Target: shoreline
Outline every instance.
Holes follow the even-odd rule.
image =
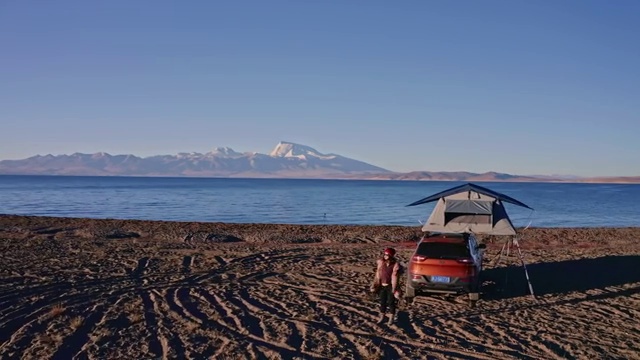
[[[294,177],[272,176],[218,176],[196,175],[152,175],[154,174],[140,175],[108,174],[95,175],[83,174],[27,174],[1,173],[0,176],[13,176],[17,177],[28,176],[51,177],[100,177],[111,178],[115,177],[130,178],[173,178],[178,179],[182,178],[193,179],[209,179],[266,180],[301,180],[354,181],[392,181],[405,182],[409,181],[420,182],[450,182],[454,183],[458,182],[463,183],[469,182],[492,183],[541,183],[564,184],[589,184],[612,185],[636,185],[640,184],[640,176],[606,176],[590,177],[574,179],[514,179],[510,180],[504,179],[477,178],[457,179],[442,179],[424,178],[407,176],[398,178],[370,177]]]
[[[60,238],[74,238],[87,240],[110,239],[140,239],[187,243],[191,242],[206,243],[304,244],[321,243],[327,244],[368,243],[374,244],[389,243],[415,243],[422,237],[421,226],[381,225],[299,224],[239,223],[150,220],[80,218],[0,214],[0,237],[8,237],[38,235],[54,240]],[[613,246],[617,243],[640,239],[640,227],[567,227],[539,228],[534,227],[525,229],[517,228],[522,248],[536,248],[548,246],[560,246],[580,244],[603,245]],[[478,234],[478,238],[489,245],[502,242],[511,236],[490,236]]]

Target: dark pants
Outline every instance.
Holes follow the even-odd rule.
[[[392,291],[391,285],[386,286],[381,286],[379,294],[380,304],[380,309],[381,313],[385,313],[388,309],[390,313],[394,314],[396,310],[396,300]]]

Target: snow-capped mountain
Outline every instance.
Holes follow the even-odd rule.
[[[273,157],[296,158],[302,159],[306,159],[310,157],[314,158],[325,159],[334,159],[339,156],[332,154],[327,155],[319,153],[318,151],[308,146],[296,144],[295,143],[280,141],[276,147],[268,154]]]
[[[221,157],[235,158],[244,156],[244,154],[235,151],[229,147],[217,147],[212,151],[208,153],[209,155]]]
[[[218,147],[204,154],[195,152],[172,155],[159,155],[143,158],[132,155],[112,155],[102,152],[94,154],[50,155],[43,156],[39,155],[22,160],[8,160],[0,161],[0,174],[80,175],[160,176],[250,177],[340,177],[349,175],[390,173],[388,170],[360,161],[334,154],[323,154],[308,146],[282,141],[267,155],[255,152],[239,153],[228,147]]]
[[[535,176],[523,176],[492,172],[485,173],[416,171],[405,173],[392,172],[370,164],[335,154],[324,154],[308,146],[280,141],[268,155],[255,152],[237,152],[228,147],[218,147],[207,153],[180,153],[176,155],[159,155],[142,158],[134,155],[112,155],[102,152],[91,154],[76,153],[69,155],[38,155],[22,160],[0,160],[0,175],[81,175],[104,176],[175,176],[208,177],[298,178],[406,180],[469,181],[532,181],[536,182],[553,181],[627,183],[640,183],[640,177],[596,178],[577,178],[573,179]]]

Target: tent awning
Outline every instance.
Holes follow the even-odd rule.
[[[406,206],[413,206],[435,201],[439,200],[441,198],[460,193],[465,192],[470,192],[472,191],[477,193],[486,195],[499,200],[523,207],[533,210],[532,208],[525,204],[513,198],[506,195],[483,187],[472,183],[468,183],[441,192],[419,200],[412,203]]]

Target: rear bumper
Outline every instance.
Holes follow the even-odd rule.
[[[447,284],[439,283],[434,283],[423,280],[413,280],[407,283],[411,288],[415,289],[416,293],[434,293],[451,294],[468,293],[472,292],[473,287],[471,283],[463,282],[445,283]]]
[[[412,281],[410,285],[413,288],[418,292],[425,292],[445,294],[453,294],[466,293],[471,292],[471,284],[435,284],[431,283],[423,282]]]

